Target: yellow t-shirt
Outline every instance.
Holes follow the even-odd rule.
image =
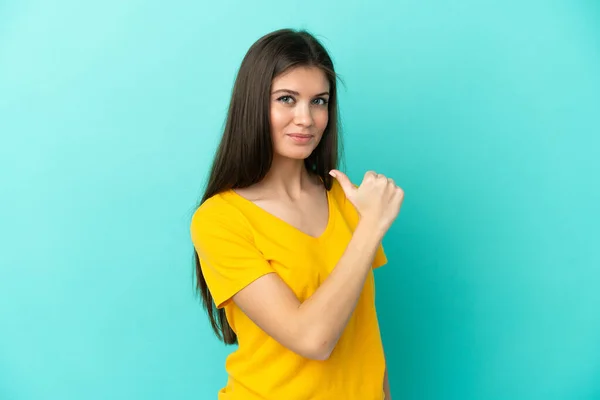
[[[347,199],[338,182],[334,181],[333,187],[327,194],[329,205],[329,221],[325,230],[319,238],[308,235],[230,190],[214,196],[204,202],[194,214],[191,224],[191,237],[201,262],[203,273],[210,291],[218,307],[224,307],[228,321],[238,337],[238,348],[229,355],[225,366],[229,377],[227,384],[219,393],[218,400],[382,400],[385,362],[374,300],[375,291],[373,271],[369,272],[362,292],[353,314],[329,359],[322,361],[307,359],[282,346],[253,323],[235,304],[231,299],[234,294],[261,276],[275,272],[286,282],[301,302],[313,294],[334,268],[345,250],[359,219],[357,211]],[[381,245],[374,259],[373,268],[379,267],[388,261]]]

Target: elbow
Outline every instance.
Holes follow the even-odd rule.
[[[303,342],[302,351],[302,356],[309,359],[319,361],[325,361],[329,359],[333,351],[333,347],[330,341],[323,337],[319,335],[305,335]]]
[[[328,349],[325,345],[316,343],[304,349],[301,355],[306,358],[317,361],[325,361],[329,359],[331,355],[332,351]]]
[[[316,348],[307,349],[304,353],[303,357],[316,361],[324,361],[328,360],[331,355],[331,351],[329,351],[320,347],[314,347]]]
[[[331,355],[332,352],[328,350],[318,350],[313,353],[312,359],[318,361],[325,361],[329,359]]]

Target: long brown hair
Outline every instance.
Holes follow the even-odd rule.
[[[332,177],[327,173],[338,166],[338,151],[341,151],[341,144],[338,134],[337,76],[331,59],[323,45],[312,35],[304,30],[281,29],[270,33],[262,37],[251,46],[244,58],[238,71],[233,89],[223,134],[215,155],[205,191],[198,206],[214,195],[231,189],[248,187],[262,180],[271,166],[273,155],[270,127],[270,99],[271,85],[274,78],[292,68],[300,66],[308,66],[317,67],[324,71],[330,84],[329,111],[328,124],[318,145],[305,162],[306,169],[321,178],[327,190],[331,189]],[[194,250],[196,281],[196,286],[209,317],[212,327],[218,338],[227,344],[235,344],[238,338],[228,323],[223,309],[217,309],[204,278],[198,255]]]

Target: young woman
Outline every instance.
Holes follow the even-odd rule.
[[[390,400],[385,360],[375,307],[373,270],[387,262],[381,241],[400,211],[404,193],[391,179],[371,171],[366,173],[360,186],[353,185],[337,167],[338,147],[336,75],[332,61],[321,44],[306,31],[279,30],[262,37],[251,47],[243,60],[235,82],[223,137],[216,153],[205,194],[191,221],[191,237],[195,250],[197,283],[214,331],[227,344],[237,343],[238,347],[227,359],[228,383],[219,393],[220,400]]]

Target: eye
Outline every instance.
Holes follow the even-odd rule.
[[[288,104],[292,104],[292,103],[294,100],[292,96],[286,95],[278,98],[277,101],[279,101]]]
[[[318,105],[324,106],[324,105],[328,104],[328,100],[324,98],[317,98],[313,100],[314,103]]]

